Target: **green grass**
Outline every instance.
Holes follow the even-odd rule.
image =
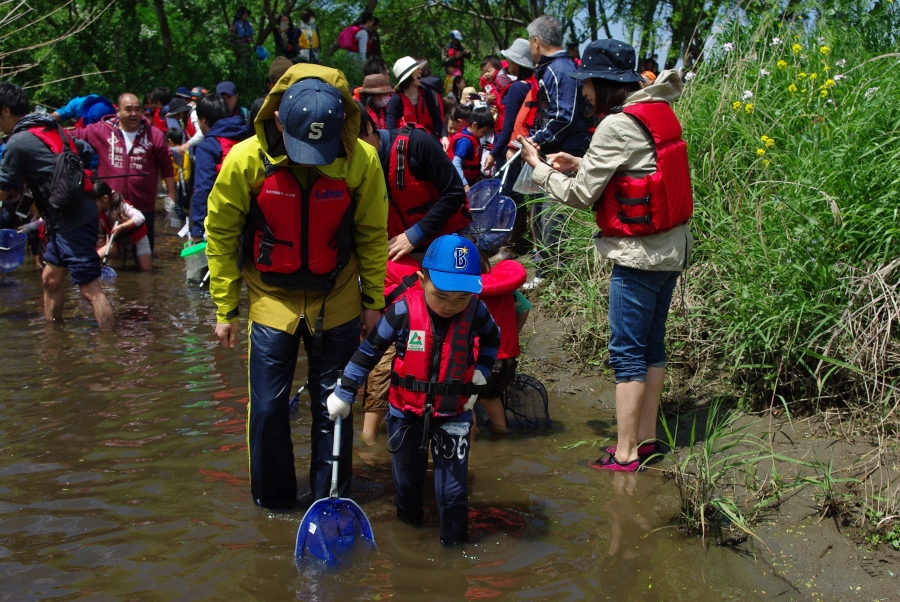
[[[900,2],[858,5],[840,1],[826,11],[820,3],[809,3],[789,18],[767,3],[753,4],[760,11],[725,22],[710,53],[695,69],[675,110],[682,122],[690,154],[695,207],[691,228],[696,240],[690,269],[679,279],[668,322],[669,383],[664,411],[689,411],[697,401],[728,397],[743,411],[779,409],[789,416],[813,414],[826,409],[854,423],[852,431],[877,445],[866,475],[891,473],[900,433],[900,344],[900,79],[894,76],[900,64]],[[831,462],[800,462],[761,448],[759,441],[727,422],[693,426],[704,433],[670,456],[682,499],[682,524],[692,531],[707,532],[710,512],[749,532],[755,514],[786,488],[809,487],[825,516],[843,508],[847,485],[862,485],[867,501],[856,510],[870,509],[870,538],[896,547],[899,509],[894,481],[856,483],[850,476],[838,478]],[[604,364],[608,338],[607,303],[609,264],[596,256],[590,239],[596,229],[591,213],[560,208],[566,219],[562,264],[541,292],[541,300],[568,323],[569,343],[586,365]],[[775,459],[803,469],[804,478],[788,478],[775,472]],[[762,460],[772,460],[772,474],[759,482],[752,468]],[[795,17],[816,10],[814,24]]]

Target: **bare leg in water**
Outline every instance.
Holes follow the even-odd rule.
[[[615,456],[620,463],[630,463],[638,458],[638,447],[642,441],[655,439],[657,414],[665,376],[665,368],[650,367],[646,376],[646,382],[632,381],[616,384],[616,410],[618,430],[617,450]]]

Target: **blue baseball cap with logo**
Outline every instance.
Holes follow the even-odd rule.
[[[463,237],[456,235],[446,235],[438,238],[430,244],[422,261],[422,267],[429,270],[429,277],[436,288],[443,291],[452,292],[463,292],[477,294],[482,293],[482,282],[479,252],[474,243]]]
[[[342,95],[336,88],[318,79],[306,78],[292,85],[284,92],[279,109],[279,118],[283,127],[287,154],[292,162],[307,165],[330,165],[336,159],[341,143],[341,134],[344,123],[344,109]]]

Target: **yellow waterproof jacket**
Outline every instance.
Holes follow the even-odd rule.
[[[208,213],[205,221],[210,277],[210,293],[217,307],[217,322],[226,323],[236,321],[242,276],[247,285],[250,305],[249,317],[254,322],[290,333],[295,332],[302,318],[311,332],[325,301],[324,329],[328,330],[359,317],[362,309],[383,309],[384,303],[383,290],[387,258],[387,220],[388,206],[385,182],[377,152],[369,145],[358,141],[360,118],[358,107],[352,98],[346,78],[340,71],[319,65],[299,64],[288,70],[272,88],[255,120],[256,136],[235,145],[228,154],[208,199]],[[286,289],[265,284],[251,261],[243,261],[243,273],[239,267],[241,239],[253,195],[260,191],[265,177],[264,155],[273,165],[289,166],[281,134],[275,128],[274,113],[279,107],[282,95],[293,83],[308,77],[317,78],[337,88],[343,96],[345,120],[341,134],[342,150],[333,164],[322,166],[290,166],[303,186],[307,188],[318,174],[331,178],[344,180],[355,204],[354,223],[354,255],[338,277],[335,288],[329,293]]]

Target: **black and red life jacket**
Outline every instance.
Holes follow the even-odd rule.
[[[482,275],[483,290],[479,297],[486,305],[500,330],[501,338],[497,360],[520,356],[520,351],[519,340],[514,291],[524,284],[528,274],[522,264],[512,260],[503,260],[494,265],[490,271]]]
[[[338,275],[350,261],[353,243],[354,203],[344,180],[332,179],[319,174],[308,191],[303,188],[290,168],[268,165],[262,189],[251,201],[248,224],[247,256],[259,272],[264,283],[283,288],[327,292],[334,288]]]
[[[388,260],[386,266],[386,271],[384,291],[385,301],[385,310],[409,290],[413,288],[419,288],[417,272],[421,269],[421,264],[408,253],[395,260]]]
[[[412,174],[409,168],[409,137],[412,129],[420,126],[412,124],[403,127],[398,134],[391,149],[387,177],[389,201],[388,227],[388,237],[392,238],[403,233],[421,220],[440,197],[439,190],[430,182],[417,180]],[[471,215],[467,202],[448,220],[440,231],[425,242],[429,243],[440,235],[455,233],[469,225],[471,221]]]
[[[240,140],[221,136],[215,136],[215,139],[220,143],[221,149],[221,156],[219,161],[216,165],[216,170],[218,174],[221,171],[222,165],[226,157],[231,150],[233,146],[240,142]]]
[[[432,93],[423,86],[419,86],[419,91],[416,105],[414,106],[412,102],[405,93],[399,91],[403,106],[403,115],[398,127],[416,124],[421,126],[433,135],[436,129],[424,99],[426,94]]]
[[[632,104],[619,110],[635,119],[651,136],[655,142],[656,172],[638,179],[623,175],[615,175],[604,190],[600,200],[595,205],[596,221],[601,230],[601,235],[613,237],[644,236],[668,230],[687,222],[692,215],[693,207],[691,181],[686,144],[682,138],[682,127],[668,103],[663,101]]]
[[[472,185],[481,179],[481,170],[482,148],[480,140],[470,133],[466,128],[459,132],[450,138],[448,150],[448,155],[452,161],[455,156],[455,143],[464,137],[468,138],[472,145],[473,151],[471,157],[462,157],[462,168],[464,176],[469,185]]]
[[[455,416],[463,412],[463,406],[471,395],[481,390],[471,383],[475,368],[473,321],[478,307],[478,300],[473,296],[466,308],[454,316],[444,336],[436,336],[422,289],[409,289],[403,297],[408,309],[408,333],[406,341],[397,343],[398,351],[392,367],[389,401],[396,409],[420,415],[433,409],[433,415],[439,417]]]
[[[147,235],[147,226],[145,222],[138,227],[130,230],[127,235],[131,243],[134,244]],[[101,224],[108,237],[111,234],[114,224],[110,222],[106,211],[100,211],[99,213]],[[121,203],[131,204],[123,199]]]

